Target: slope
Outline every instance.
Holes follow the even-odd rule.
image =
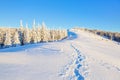
[[[119,45],[115,42],[109,40],[101,37],[97,35],[95,35],[91,33],[80,30],[73,30],[78,33],[78,37],[75,41],[71,42],[83,53],[81,54],[85,56],[84,62],[81,64],[83,65],[81,69],[82,74],[85,78],[85,80],[119,80],[120,78],[120,45]]]
[[[101,37],[84,31],[78,30],[74,30],[72,29],[69,33],[69,37],[66,39],[62,41],[46,43],[33,44],[29,45],[21,46],[13,48],[9,48],[3,49],[0,50],[0,80],[119,80],[120,78],[120,46],[114,42],[108,40]]]

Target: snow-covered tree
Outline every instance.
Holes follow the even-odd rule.
[[[62,38],[66,38],[68,36],[67,31],[68,30],[62,30]]]
[[[63,30],[58,30],[59,41],[60,40],[64,37],[63,36],[62,34],[63,34],[62,31]]]
[[[41,41],[44,42],[48,42],[48,35],[46,26],[44,22],[42,23],[41,34]]]
[[[51,37],[50,30],[48,29],[46,29],[46,32],[48,40],[48,41],[46,42],[51,41]]]
[[[36,23],[34,18],[33,23],[33,27],[32,25],[34,31],[36,28]]]
[[[32,30],[31,34],[32,32],[31,39],[31,43],[37,43],[37,35],[36,31]]]
[[[21,19],[20,22],[20,28],[23,28],[23,24]]]
[[[33,27],[31,33],[31,43],[37,43],[38,42],[36,29],[35,19],[33,22]]]
[[[49,41],[54,41],[55,40],[55,36],[53,35],[55,35],[54,30],[50,30],[50,34],[51,40]]]
[[[57,40],[61,40],[64,36],[63,35],[63,31],[58,29],[57,31],[56,29],[56,34],[57,32],[56,36]]]
[[[9,28],[7,32],[6,30],[5,36],[4,47],[10,47],[12,43],[11,40],[11,35],[10,30]]]
[[[30,37],[29,33],[30,35],[29,31],[28,24],[26,24],[26,28],[24,29],[23,36],[23,44],[27,44],[30,43]]]
[[[21,45],[20,44],[19,35],[17,30],[16,30],[14,35],[13,38],[13,46]]]
[[[0,49],[3,45],[3,38],[4,34],[3,36],[2,32],[0,32]]]
[[[58,30],[53,30],[54,36],[54,40],[57,41],[58,39]]]
[[[37,36],[37,42],[40,42],[41,40],[41,27],[38,23],[37,32],[36,30]]]
[[[23,24],[21,19],[20,21],[20,27],[18,31],[19,35],[19,37],[21,45],[24,45],[23,40],[23,35],[24,29]]]

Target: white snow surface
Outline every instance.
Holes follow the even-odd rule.
[[[4,49],[0,49],[0,80],[120,80],[120,47],[117,43],[93,34],[91,33],[79,30],[80,31],[74,30],[72,29],[70,33],[69,31],[69,36],[67,39],[60,41],[56,42],[42,43],[25,45],[25,46],[14,47]]]

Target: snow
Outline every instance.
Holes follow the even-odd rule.
[[[71,29],[69,33],[69,37],[66,39],[61,41],[55,42],[42,43],[34,44],[30,44],[23,46],[13,47],[4,49],[0,49],[0,80],[120,80],[120,45],[114,42],[94,34],[80,30],[79,31]]]

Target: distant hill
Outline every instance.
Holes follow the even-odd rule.
[[[105,38],[119,42],[120,42],[120,33],[118,32],[112,32],[100,30],[93,29],[92,31],[92,29],[82,28],[78,28],[76,29],[81,29],[95,34],[99,35]]]

